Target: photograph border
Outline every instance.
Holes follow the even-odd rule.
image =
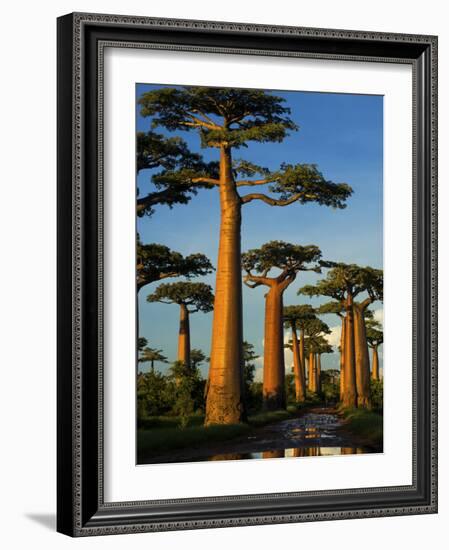
[[[368,517],[437,512],[437,117],[437,38],[432,36],[321,29],[94,14],[74,13],[58,18],[58,424],[58,462],[57,531],[73,536],[80,536]],[[413,290],[413,481],[411,486],[402,486],[270,494],[247,495],[181,499],[140,501],[105,503],[103,496],[103,208],[103,53],[106,46],[210,52],[214,53],[297,57],[411,64],[413,72]]]

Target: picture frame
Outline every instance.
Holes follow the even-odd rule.
[[[58,402],[57,531],[72,536],[82,536],[356,518],[432,513],[437,513],[437,37],[433,36],[244,24],[98,14],[75,13],[58,18],[58,206]],[[147,499],[140,501],[105,502],[103,471],[104,450],[103,273],[103,114],[101,108],[103,97],[103,57],[105,44],[126,47],[144,48],[153,45],[168,50],[219,52],[224,55],[243,54],[277,57],[297,56],[312,59],[405,64],[412,66],[413,164],[413,311],[412,456],[412,481],[410,485],[276,493],[265,492],[262,483],[260,493],[228,496],[209,495],[199,498],[154,499],[149,488]]]

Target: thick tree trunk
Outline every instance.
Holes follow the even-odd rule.
[[[317,392],[317,383],[316,360],[315,353],[311,352],[309,354],[309,388],[310,392],[315,393]]]
[[[305,394],[306,384],[306,366],[305,361],[306,363],[305,354],[305,330],[301,328],[300,333],[299,353],[300,357],[300,365],[302,373],[302,377],[304,382],[304,392]]]
[[[321,392],[321,354],[317,354],[316,359],[317,382],[317,392]]]
[[[205,424],[234,424],[246,419],[243,397],[243,339],[242,316],[241,244],[241,200],[237,193],[232,174],[232,163],[230,150],[222,146],[220,153],[220,197],[221,217],[215,293],[208,395],[207,396]]]
[[[285,408],[286,403],[285,398],[285,369],[283,339],[283,331],[282,320],[283,302],[282,298],[283,292],[275,282],[269,289],[265,297],[265,321],[264,344],[264,366],[263,391],[264,409],[273,410]]]
[[[344,373],[345,343],[345,335],[346,321],[345,316],[342,316],[341,341],[340,339],[340,401],[343,401],[344,391]]]
[[[190,368],[191,364],[190,357],[190,337],[189,314],[188,307],[184,304],[180,304],[180,321],[178,341],[178,361],[182,362],[186,367]]]
[[[379,365],[378,351],[378,347],[376,344],[374,347],[373,345],[372,362],[372,379],[376,381],[380,380]]]
[[[346,317],[345,340],[344,379],[345,385],[343,399],[343,405],[348,408],[352,408],[357,407],[357,396],[356,385],[355,362],[354,333],[354,323],[353,300],[351,295],[349,294],[346,301]]]
[[[292,333],[292,341],[293,361],[293,365],[295,384],[295,392],[296,402],[300,403],[305,400],[305,383],[303,375],[303,371],[301,363],[300,351],[300,347],[297,336],[296,328],[293,322],[291,327]]]
[[[366,329],[364,317],[364,311],[365,307],[355,303],[353,307],[354,313],[354,333],[355,355],[356,384],[357,388],[357,406],[360,408],[371,408],[370,383],[370,376],[369,353],[366,335]]]

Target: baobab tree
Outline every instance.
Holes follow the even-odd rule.
[[[180,308],[180,319],[178,343],[178,356],[177,361],[189,368],[191,367],[190,325],[189,318],[190,314],[200,311],[206,313],[212,311],[213,297],[212,289],[209,285],[202,283],[180,282],[174,283],[164,283],[158,286],[155,291],[147,297],[147,301],[152,302],[157,302],[169,304],[177,304]]]
[[[283,295],[285,291],[295,280],[299,271],[311,271],[320,272],[319,260],[321,256],[321,251],[317,246],[311,245],[306,246],[296,245],[280,241],[270,241],[258,249],[252,249],[242,255],[242,266],[246,274],[243,279],[246,286],[253,289],[262,285],[268,287],[268,291],[265,295],[265,322],[264,343],[263,394],[265,408],[274,410],[285,407],[285,370],[283,332]],[[268,276],[273,269],[281,271],[278,275]]]
[[[198,253],[189,255],[185,257],[180,253],[172,250],[167,246],[154,243],[142,244],[138,238],[137,247],[137,291],[149,284],[155,282],[168,278],[180,277],[181,276],[189,278],[210,274],[214,269],[209,259],[203,254]]]
[[[344,381],[345,389],[343,397],[343,404],[347,407],[362,407],[367,408],[371,407],[370,396],[370,381],[369,359],[365,323],[365,313],[368,305],[383,298],[383,274],[382,270],[350,264],[327,262],[330,269],[326,278],[320,281],[315,286],[309,285],[300,289],[299,293],[311,296],[321,295],[330,297],[344,305],[345,311],[344,372]],[[360,302],[355,302],[355,297],[365,292],[368,296]]]
[[[172,208],[174,204],[187,204],[190,200],[192,195],[196,194],[199,186],[187,181],[181,181],[166,183],[161,179],[167,171],[177,170],[186,173],[199,175],[205,172],[217,171],[217,163],[205,163],[200,155],[189,151],[186,142],[179,137],[166,137],[151,130],[147,132],[138,132],[136,138],[136,165],[138,174],[141,170],[152,170],[160,168],[161,172],[149,175],[149,181],[155,186],[153,191],[141,194],[139,189],[136,207],[137,216],[153,215],[155,206],[161,204]]]
[[[295,385],[295,394],[296,402],[300,403],[304,401],[306,396],[305,352],[305,322],[316,317],[312,306],[307,304],[303,305],[287,306],[283,309],[284,328],[290,328],[292,337],[289,345],[293,354],[293,366]],[[301,333],[298,341],[298,329]]]
[[[316,338],[309,340],[309,349],[315,354],[316,376],[316,381],[317,392],[321,392],[322,373],[321,358],[322,354],[328,354],[333,353],[333,349],[325,337],[321,336],[316,337]]]
[[[308,382],[307,386],[309,391],[316,394],[319,390],[318,366],[317,356],[319,349],[323,348],[326,342],[323,336],[331,332],[327,324],[318,318],[314,317],[304,322],[305,342],[305,356],[308,357]]]
[[[141,350],[138,360],[139,363],[144,363],[149,362],[151,366],[151,371],[154,372],[154,362],[168,363],[167,357],[162,354],[162,350],[159,350],[148,347],[146,347]]]
[[[376,381],[380,380],[379,364],[378,351],[379,346],[383,344],[383,333],[380,323],[371,318],[366,321],[366,334],[368,345],[372,350],[372,359],[371,378]]]
[[[239,89],[198,87],[166,87],[143,93],[139,100],[142,116],[152,118],[152,128],[162,127],[169,131],[197,131],[200,137],[202,147],[217,149],[219,154],[218,173],[213,169],[203,174],[175,169],[153,177],[154,183],[166,186],[184,184],[218,188],[221,213],[211,350],[210,383],[207,399],[205,424],[230,424],[239,422],[246,416],[242,397],[243,383],[243,346],[241,262],[241,207],[254,201],[262,201],[272,206],[284,206],[297,202],[301,204],[312,202],[342,209],[352,190],[346,183],[337,184],[325,179],[315,165],[283,163],[278,171],[271,171],[246,160],[233,160],[233,150],[245,147],[248,142],[282,142],[290,131],[296,131],[298,126],[289,118],[290,110],[283,105],[284,99],[269,92]],[[239,190],[246,186],[263,186],[269,185],[268,192],[240,194]]]
[[[343,400],[344,390],[344,368],[345,346],[345,329],[346,325],[345,310],[343,303],[338,301],[331,301],[321,305],[317,310],[318,315],[334,314],[338,316],[341,321],[341,330],[339,350],[340,354],[340,400]]]

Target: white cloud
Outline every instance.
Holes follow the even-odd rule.
[[[378,309],[374,310],[373,315],[374,313],[374,320],[378,321],[383,327],[384,316],[384,312],[383,308]]]
[[[341,325],[337,325],[339,326],[330,327],[331,332],[330,334],[325,336],[325,337],[330,345],[336,348],[340,345],[341,336],[341,332],[342,328]]]

